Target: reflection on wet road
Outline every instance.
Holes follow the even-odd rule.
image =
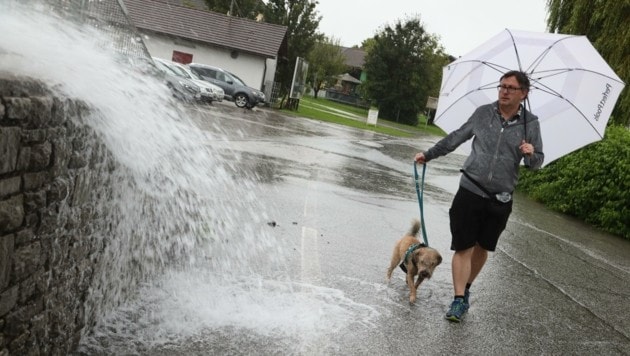
[[[189,295],[208,283],[195,299],[197,313],[182,312],[186,299],[164,307],[178,310],[171,319],[186,324],[186,332],[174,342],[148,348],[147,354],[183,354],[410,355],[466,354],[473,355],[521,355],[525,354],[630,355],[630,258],[630,243],[600,232],[517,195],[512,216],[498,247],[472,289],[471,308],[462,324],[450,324],[443,317],[452,297],[450,270],[451,255],[448,211],[464,157],[456,154],[431,162],[427,170],[424,207],[429,243],[446,258],[430,280],[421,285],[416,305],[408,304],[408,293],[402,273],[396,270],[391,284],[385,284],[385,273],[395,240],[408,230],[410,221],[419,214],[413,175],[413,157],[417,150],[431,146],[438,138],[432,136],[402,139],[300,118],[284,116],[265,109],[247,111],[218,105],[196,112],[194,122],[208,133],[208,144],[235,179],[253,180],[256,197],[267,208],[263,215],[274,221],[274,227],[259,219],[253,222],[273,239],[259,242],[272,245],[283,267],[259,276],[255,267],[251,276],[232,276],[233,285],[216,286],[200,278],[187,288]],[[219,307],[209,306],[214,294],[222,295]],[[200,271],[198,275],[211,276],[213,271]],[[211,310],[206,318],[198,311]],[[238,307],[231,307],[231,297]],[[162,283],[160,291],[170,284]]]

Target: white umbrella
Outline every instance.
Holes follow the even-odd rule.
[[[518,31],[506,29],[469,53],[444,67],[439,100],[434,123],[447,132],[453,131],[461,126],[478,106],[498,100],[497,87],[502,74],[510,70],[519,70],[527,73],[531,83],[528,109],[539,117],[546,164],[588,144],[602,139],[610,115],[624,84],[584,36]]]

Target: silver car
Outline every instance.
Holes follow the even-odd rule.
[[[237,107],[242,107],[251,108],[260,104],[265,104],[266,98],[262,91],[247,86],[242,80],[232,73],[220,68],[202,64],[194,63],[188,65],[192,72],[198,75],[204,80],[222,87],[225,92],[226,99],[233,101]]]
[[[224,92],[223,89],[216,85],[199,79],[197,75],[193,73],[183,65],[179,63],[170,61],[160,58],[153,57],[153,60],[162,64],[170,68],[175,74],[196,84],[200,89],[200,93],[201,97],[200,100],[205,102],[222,101],[224,96]]]
[[[162,62],[153,58],[153,60],[157,68],[164,74],[164,78],[168,87],[176,98],[189,102],[197,101],[201,100],[201,89],[194,82],[180,76],[168,66]]]

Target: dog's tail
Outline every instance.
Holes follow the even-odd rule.
[[[408,233],[409,235],[413,236],[417,236],[419,232],[421,226],[420,225],[420,220],[416,219],[415,218],[412,222],[412,224],[411,228]]]

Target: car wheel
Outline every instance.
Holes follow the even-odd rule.
[[[249,102],[248,98],[246,95],[242,94],[237,94],[234,99],[235,105],[240,108],[244,108],[244,107],[248,106]]]

